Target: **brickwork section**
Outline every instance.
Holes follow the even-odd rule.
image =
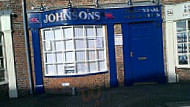
[[[171,4],[175,4],[184,2],[188,2],[190,0],[162,0],[163,5]]]
[[[45,92],[48,93],[71,93],[72,86],[73,88],[74,86],[77,91],[81,91],[83,89],[85,90],[91,88],[89,89],[99,88],[103,88],[108,87],[105,85],[109,84],[109,80],[108,82],[107,77],[109,76],[109,72],[108,74],[101,74],[93,75],[78,77],[70,77],[54,78],[50,78],[44,77],[44,82]],[[71,85],[69,86],[62,86],[62,83],[68,83]]]
[[[6,9],[12,9],[14,14],[15,13],[18,17],[16,18],[12,18],[12,22],[13,40],[14,53],[15,57],[16,70],[17,82],[19,92],[19,96],[21,95],[25,95],[29,93],[29,83],[28,76],[27,63],[25,47],[25,40],[23,27],[22,10],[22,0],[12,0],[5,2],[6,1],[0,2],[0,8],[1,10]],[[1,86],[0,89],[1,91]]]
[[[176,69],[176,72],[179,76],[179,82],[190,82],[190,69]]]
[[[124,84],[124,72],[123,57],[123,46],[115,46],[116,59],[117,71],[117,77],[119,86],[123,86]],[[121,34],[122,33],[121,28],[121,24],[115,24],[114,27],[114,34]]]

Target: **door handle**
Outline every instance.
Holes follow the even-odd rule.
[[[130,57],[133,57],[133,52],[130,52]]]
[[[138,60],[147,60],[147,57],[138,57]]]

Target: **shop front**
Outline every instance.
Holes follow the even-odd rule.
[[[139,5],[130,6],[126,4],[121,6],[120,5],[116,6],[121,8],[108,7],[96,8],[69,8],[36,12],[28,12],[28,22],[32,35],[35,76],[35,85],[36,93],[44,93],[44,88],[47,93],[49,89],[54,89],[56,88],[62,90],[66,87],[75,87],[78,89],[88,87],[86,88],[97,87],[116,87],[118,84],[116,69],[115,49],[114,42],[114,24],[121,24],[122,28],[123,42],[124,70],[125,85],[132,85],[133,83],[146,82],[164,82],[165,80],[163,61],[162,38],[162,30],[161,7],[162,6],[153,4],[147,5]]]
[[[166,45],[167,69],[169,80],[169,82],[177,82],[180,76],[181,80],[182,79],[188,80],[189,77],[188,70],[190,66],[189,63],[190,65],[190,43],[189,45],[190,39],[190,31],[189,33],[190,27],[190,19],[189,21],[190,15],[190,2],[186,2],[184,3],[177,4],[171,5],[166,5],[165,8],[165,17],[166,31],[165,29],[166,35]]]

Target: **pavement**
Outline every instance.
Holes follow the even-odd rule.
[[[190,83],[176,83],[174,84],[164,84],[142,85],[138,85],[127,87],[122,86],[124,87],[98,89],[90,90],[76,94],[77,95],[65,94],[54,94],[56,95],[48,94],[39,95],[31,96],[21,97],[14,99],[1,99],[0,102],[0,107],[190,107]]]

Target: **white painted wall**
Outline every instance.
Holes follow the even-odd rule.
[[[190,18],[190,9],[189,11],[190,7],[190,2],[184,2],[186,3],[182,3],[171,5],[166,5],[164,6],[165,10],[165,20],[167,21],[171,20],[169,21],[180,20]]]
[[[174,49],[175,51],[174,38],[174,33],[173,29],[174,30],[173,28],[174,24],[173,26],[173,21],[167,21],[166,24],[166,31],[165,29],[166,35],[166,57],[167,69],[167,73],[166,73],[168,77],[168,82],[171,83],[175,82],[177,81],[175,70],[175,57],[176,59],[175,54],[175,53]]]

